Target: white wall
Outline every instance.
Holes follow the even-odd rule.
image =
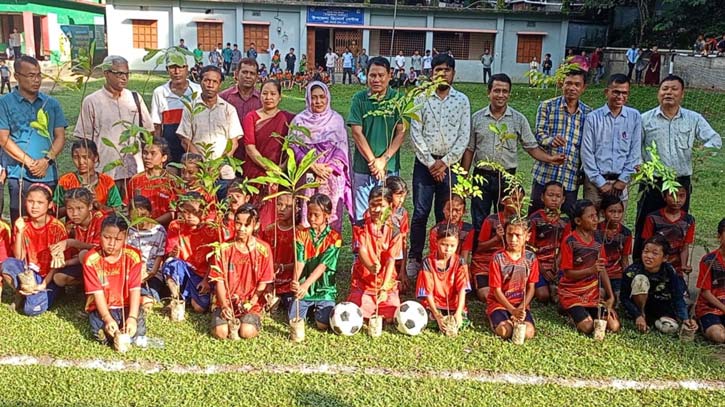
[[[128,60],[130,69],[135,70],[143,70],[152,69],[155,64],[151,61],[145,63],[141,60],[146,53],[144,49],[133,48],[133,36],[132,19],[138,19],[157,20],[158,39],[157,48],[169,46],[169,40],[171,7],[156,6],[152,7],[148,6],[145,10],[141,10],[140,6],[128,4],[124,5],[106,4],[108,42],[108,49],[109,55],[120,55]],[[164,69],[163,65],[158,69]]]

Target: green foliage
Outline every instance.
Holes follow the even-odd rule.
[[[51,138],[49,127],[49,123],[48,116],[44,109],[42,108],[37,111],[36,120],[30,123],[31,128],[35,129],[41,135],[47,138]]]
[[[498,124],[491,122],[489,125],[489,129],[492,133],[496,135],[498,139],[496,146],[496,150],[502,150],[504,142],[511,140],[516,141],[517,137],[516,133],[509,132],[507,124],[505,123]]]
[[[579,64],[571,62],[574,57],[569,57],[565,63],[560,64],[553,74],[548,76],[542,72],[537,70],[535,71],[530,70],[525,73],[526,76],[534,87],[552,87],[558,90],[568,74],[573,71],[581,69]]]
[[[480,187],[485,181],[484,177],[480,175],[475,175],[473,171],[467,172],[460,164],[456,163],[451,168],[452,172],[457,175],[457,180],[451,191],[453,194],[461,196],[465,199],[470,198],[482,198],[482,191]]]
[[[421,120],[417,112],[423,107],[423,102],[424,98],[430,97],[440,85],[444,83],[443,79],[435,76],[432,80],[423,82],[410,90],[406,92],[399,92],[391,99],[381,101],[377,109],[369,112],[365,113],[364,117],[383,117],[398,116],[405,127],[408,128],[412,120],[420,121]]]
[[[158,49],[149,48],[145,48],[146,53],[142,59],[143,62],[153,61],[154,65],[148,72],[149,74],[160,66],[165,65],[168,63],[180,66],[189,66],[187,57],[191,57],[193,61],[194,55],[192,51],[176,46]],[[143,87],[142,94],[145,94],[148,83],[149,83],[150,75],[149,75]]]
[[[663,163],[659,156],[656,143],[653,141],[651,145],[646,147],[645,149],[649,156],[649,159],[644,161],[640,166],[638,171],[631,177],[631,185],[639,184],[650,188],[657,189],[664,193],[671,193],[676,195],[677,190],[682,185],[676,180],[677,176],[674,170]],[[658,177],[662,182],[662,187],[658,183]]]
[[[512,193],[522,190],[525,190],[524,181],[520,173],[511,174],[499,163],[491,161],[481,160],[474,165],[478,168],[483,168],[499,172],[506,183],[506,187],[504,190],[504,197],[511,197]],[[528,208],[530,204],[530,198],[526,196],[519,201],[513,201],[513,208],[515,211],[514,221],[522,221],[526,219],[528,215]]]

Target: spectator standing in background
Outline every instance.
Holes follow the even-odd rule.
[[[233,45],[232,56],[231,71],[235,73],[243,56],[241,52],[238,48],[238,47],[237,43]]]
[[[590,64],[590,69],[594,69],[594,75],[593,80],[594,84],[599,84],[600,80],[604,73],[603,60],[602,61],[603,53],[600,47],[595,50],[591,55]]]
[[[203,51],[201,47],[201,44],[198,44],[196,49],[193,50],[194,57],[195,61],[195,63],[202,63],[203,61]]]
[[[395,58],[395,70],[397,71],[401,70],[405,71],[405,66],[406,60],[404,56],[404,54],[402,50],[400,50],[398,55]]]
[[[223,69],[226,76],[230,73],[232,61],[232,54],[231,43],[227,42],[225,47],[222,51],[223,65]]]
[[[538,73],[539,64],[536,57],[534,57],[536,56],[532,57],[532,60],[529,65],[530,71],[529,81],[529,85],[530,87],[534,86],[533,77],[533,76],[537,71]]]
[[[542,62],[542,66],[543,72],[546,76],[550,76],[551,74],[551,70],[553,67],[553,62],[551,59],[551,54],[549,53],[548,52],[545,56],[544,60]]]
[[[631,82],[633,72],[639,55],[641,55],[641,50],[638,50],[634,44],[627,50],[626,55],[628,66],[628,73],[627,75]],[[639,83],[639,81],[636,82]]]
[[[297,58],[295,54],[295,52],[294,48],[290,48],[290,49],[289,53],[285,56],[286,70],[287,72],[294,73],[295,71],[295,66]]]
[[[255,43],[251,43],[249,48],[246,52],[247,58],[250,58],[256,60],[258,54],[255,47]]]
[[[369,61],[369,57],[366,52],[366,49],[363,48],[361,52],[357,57],[357,67],[360,71],[365,72],[367,71],[368,61]]]
[[[635,76],[636,80],[635,81],[638,85],[642,84],[643,74],[648,65],[647,59],[644,58],[644,54],[642,49],[637,50],[637,56],[635,66]]]
[[[423,75],[424,75],[429,78],[431,74],[432,68],[432,58],[430,49],[425,51],[425,56],[422,57],[422,61]]]
[[[185,44],[185,40],[180,38],[178,47],[183,49],[188,50],[188,48]]]
[[[335,67],[338,59],[338,55],[332,51],[332,48],[328,48],[328,52],[325,55],[326,66],[326,70],[329,76],[330,76],[331,84],[335,85]]]
[[[21,47],[24,40],[23,35],[19,33],[17,28],[13,28],[13,32],[9,36],[9,44],[13,51],[13,58],[18,59],[21,55]]]
[[[492,66],[494,60],[494,56],[491,54],[489,49],[485,49],[484,53],[481,58],[481,62],[483,67],[483,84],[487,84],[491,76],[491,72]]]
[[[645,85],[658,85],[660,81],[661,57],[658,51],[658,47],[654,46],[651,53],[649,57],[649,61],[647,66],[645,75],[644,80]]]
[[[346,76],[348,79],[348,84],[352,84],[353,69],[354,61],[354,56],[348,47],[346,47],[342,55],[343,73],[342,83],[345,84]]]
[[[415,71],[416,77],[421,74],[422,70],[422,57],[419,52],[418,50],[415,50],[411,58],[411,68]]]

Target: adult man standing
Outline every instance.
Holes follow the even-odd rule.
[[[185,40],[180,38],[178,47],[184,49],[184,50],[188,50],[188,48],[185,44]]]
[[[400,157],[399,150],[404,138],[405,130],[397,115],[379,116],[365,116],[366,113],[378,109],[382,101],[391,99],[398,94],[389,85],[391,78],[389,61],[383,57],[374,57],[369,60],[367,76],[368,89],[357,92],[352,99],[347,123],[351,128],[355,146],[353,162],[353,192],[355,220],[361,220],[368,207],[368,196],[371,189],[376,186],[382,184],[387,176],[399,174],[400,166]]]
[[[481,62],[483,67],[483,83],[487,85],[491,76],[491,70],[494,58],[494,56],[490,54],[490,49],[485,49],[484,53],[481,58]]]
[[[402,50],[400,50],[398,55],[395,58],[395,68],[396,72],[400,70],[401,70],[405,71],[405,67],[406,59]]]
[[[683,79],[678,76],[670,75],[663,79],[659,86],[658,95],[659,106],[642,114],[643,140],[643,146],[647,147],[655,143],[661,161],[665,166],[674,169],[678,181],[687,191],[687,197],[684,203],[683,210],[689,210],[691,190],[692,162],[692,155],[695,139],[699,139],[705,148],[715,148],[719,149],[723,146],[721,137],[699,113],[681,107],[685,92]],[[638,259],[642,249],[640,238],[646,215],[666,206],[659,188],[645,188],[642,198],[638,202],[635,232],[636,236],[633,256]],[[644,150],[642,159],[647,162],[651,159],[650,154]],[[658,184],[661,189],[661,179]]]
[[[363,48],[360,54],[358,55],[357,60],[357,69],[358,69],[364,72],[367,72],[367,68],[369,59],[369,57],[366,52],[366,49]]]
[[[58,174],[55,158],[62,152],[65,141],[65,130],[67,123],[60,105],[57,100],[40,92],[41,81],[42,77],[39,63],[35,58],[28,56],[20,56],[15,59],[14,68],[17,87],[12,92],[0,99],[0,144],[2,148],[2,160],[6,167],[2,172],[1,178],[7,178],[10,200],[10,211],[12,224],[18,218],[20,205],[24,202],[29,187],[34,183],[42,183],[53,189],[57,186]],[[30,126],[31,122],[37,121],[37,112],[42,109],[46,113],[48,120],[47,130],[49,135],[44,135],[37,129]],[[22,197],[20,197],[20,182],[22,178]],[[0,210],[2,210],[2,201],[0,201]],[[5,193],[0,188],[0,193]]]
[[[255,47],[255,43],[250,43],[250,47],[246,52],[247,59],[248,58],[256,60],[257,56],[258,55]]]
[[[412,188],[414,209],[410,228],[409,276],[413,277],[419,271],[427,235],[426,230],[429,214],[435,201],[436,224],[444,219],[443,206],[450,193],[450,188],[454,182],[448,168],[461,160],[470,136],[470,103],[467,96],[452,87],[455,75],[455,60],[446,54],[440,54],[433,59],[433,77],[439,77],[444,80],[430,97],[421,96],[415,103],[423,106],[419,113],[420,121],[414,119],[411,123],[411,135],[416,157],[413,172]]]
[[[221,69],[223,65],[223,59],[220,51],[216,49],[212,49],[209,53],[208,56],[208,60],[209,64],[208,65],[219,67]],[[221,47],[221,43],[220,42],[219,47]]]
[[[190,102],[202,92],[199,85],[188,80],[188,66],[184,55],[176,55],[172,58],[167,58],[167,71],[170,80],[154,90],[151,103],[151,119],[154,126],[155,135],[164,137],[170,148],[170,161],[179,163],[184,152],[185,152],[176,133],[184,108],[183,100]],[[184,64],[179,66],[182,59]]]
[[[81,110],[74,131],[74,137],[93,140],[99,148],[99,169],[112,162],[120,159],[123,164],[111,170],[108,174],[115,180],[121,196],[125,196],[125,181],[143,170],[143,166],[140,149],[136,154],[123,154],[119,157],[118,152],[113,148],[106,145],[101,139],[109,139],[119,150],[136,141],[132,140],[121,143],[121,135],[126,129],[124,122],[138,125],[150,131],[155,129],[149,113],[142,97],[138,93],[128,90],[129,69],[127,60],[121,56],[112,55],[105,57],[101,65],[105,80],[104,87],[89,95],[83,100]]]
[[[632,74],[638,59],[638,54],[636,46],[633,44],[630,49],[626,50],[626,55],[628,66],[628,72],[627,77],[631,82]]]
[[[13,28],[13,32],[9,36],[9,44],[13,51],[13,58],[17,60],[21,55],[21,46],[24,41],[23,34],[19,33],[17,28]]]
[[[294,48],[290,48],[290,49],[289,53],[285,56],[286,70],[287,72],[294,73],[295,71],[295,66],[297,58],[295,54],[295,52]]]
[[[551,155],[544,152],[539,146],[532,132],[528,121],[524,115],[508,105],[511,89],[511,78],[505,74],[494,74],[488,84],[489,105],[473,114],[471,121],[471,136],[462,160],[462,166],[468,171],[472,170],[471,166],[482,160],[500,164],[509,174],[515,174],[518,164],[517,145],[521,144],[525,151],[536,160],[560,166],[564,159],[563,154]],[[474,228],[479,231],[484,220],[493,211],[498,213],[498,204],[507,186],[505,179],[500,172],[492,168],[474,168],[474,173],[483,177],[485,181],[481,187],[483,194],[482,198],[473,198],[471,204],[471,213]],[[491,124],[500,127],[506,124],[507,132],[516,138],[504,139],[490,130]]]
[[[196,101],[207,107],[195,116],[184,109],[177,133],[186,151],[203,155],[202,145],[211,144],[211,159],[216,159],[225,156],[232,156],[237,148],[239,138],[244,134],[235,108],[217,95],[222,81],[222,72],[218,67],[208,66],[201,71],[201,94]],[[228,165],[223,165],[220,174],[222,187],[217,196],[223,198],[226,194],[226,186],[235,176],[233,169]],[[226,151],[227,144],[230,139],[232,144],[231,150]]]
[[[252,58],[243,58],[240,62],[237,71],[235,72],[236,86],[228,88],[220,93],[219,96],[234,107],[237,113],[237,119],[241,123],[246,114],[262,107],[260,96],[260,92],[255,88],[258,78],[258,64],[256,60]],[[234,153],[235,157],[241,160],[245,159],[245,150],[243,146],[239,146]]]
[[[331,82],[334,86],[335,82],[335,66],[338,59],[338,55],[332,51],[332,48],[328,48],[327,54],[326,52],[325,56],[326,66],[326,70],[330,77]]]
[[[193,51],[195,62],[197,64],[202,63],[203,59],[203,51],[201,48],[201,44],[199,44],[198,43],[197,48],[196,47]]]
[[[544,191],[544,185],[551,181],[558,181],[564,186],[565,198],[562,208],[564,212],[571,216],[573,211],[573,206],[577,198],[578,186],[578,174],[580,167],[580,152],[585,116],[592,111],[590,107],[579,100],[586,87],[586,72],[579,70],[574,70],[567,73],[562,85],[563,95],[541,103],[538,109],[535,134],[537,141],[544,151],[551,155],[565,154],[566,158],[563,165],[557,165],[540,161],[534,162],[530,213],[543,208],[541,197]]]
[[[425,52],[425,56],[422,57],[422,63],[423,73],[426,77],[430,77],[432,69],[432,58],[430,50],[426,50]]]
[[[239,63],[243,57],[243,55],[239,49],[237,44],[233,45],[232,55],[231,72],[236,72],[238,68],[239,64]]]
[[[350,50],[350,49],[346,47],[344,53],[342,54],[343,66],[343,74],[342,83],[345,84],[346,76],[348,79],[348,83],[352,85],[353,68],[354,60],[354,56]]]
[[[421,75],[422,71],[422,56],[421,56],[419,51],[415,50],[411,58],[411,66],[415,72],[417,76]]]
[[[606,104],[587,115],[582,140],[581,155],[582,165],[585,173],[584,188],[584,198],[591,200],[597,207],[604,195],[614,195],[620,197],[625,207],[628,198],[627,187],[630,180],[641,160],[642,121],[638,111],[626,106],[630,88],[630,82],[624,74],[615,74],[610,77],[604,93],[607,100]]]
[[[231,69],[232,59],[232,54],[231,43],[227,42],[229,43],[226,43],[226,47],[222,50],[223,66],[223,72],[224,70],[225,75],[229,75]]]

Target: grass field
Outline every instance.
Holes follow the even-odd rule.
[[[521,348],[494,338],[488,329],[480,302],[468,302],[474,326],[453,340],[429,331],[413,338],[403,336],[388,327],[381,338],[373,339],[363,335],[346,338],[307,329],[307,341],[296,346],[287,340],[287,326],[280,314],[264,319],[264,330],[258,339],[242,342],[217,342],[208,335],[208,316],[192,315],[186,323],[172,324],[155,312],[148,317],[149,336],[164,341],[164,346],[120,355],[92,341],[85,318],[78,314],[84,302],[80,290],[71,290],[56,308],[38,318],[26,318],[0,306],[0,356],[25,355],[72,360],[120,360],[166,366],[170,370],[151,375],[135,372],[109,372],[69,367],[0,365],[0,405],[256,405],[375,406],[404,405],[544,405],[724,405],[724,391],[658,390],[616,390],[612,388],[575,388],[560,384],[523,385],[486,383],[470,379],[455,380],[430,377],[429,372],[456,371],[468,373],[519,374],[573,382],[577,379],[668,380],[700,380],[725,383],[725,370],[720,349],[699,340],[687,344],[659,334],[638,335],[627,322],[624,331],[599,343],[578,334],[552,309],[534,305],[538,336]],[[701,235],[711,239],[717,221],[725,214],[719,183],[725,163],[719,154],[698,168],[692,209]],[[684,105],[703,113],[720,134],[725,134],[725,94],[690,91]],[[551,97],[554,91],[515,86],[511,104],[534,122],[538,101]],[[246,366],[260,371],[251,373],[175,374],[172,368],[176,366]],[[629,104],[643,111],[656,106],[656,92],[650,88],[634,88]],[[333,86],[333,108],[346,117],[351,96],[359,86]],[[77,92],[57,92],[69,121],[74,124],[80,105]],[[485,89],[479,84],[463,84],[457,87],[469,96],[474,111],[485,106]],[[344,248],[338,278],[339,298],[346,296],[352,253]],[[348,374],[301,373],[300,366],[325,366],[347,366],[355,370]],[[282,107],[295,113],[303,109],[304,99],[298,91],[285,94]],[[410,181],[413,153],[407,141],[403,148],[402,175]],[[594,107],[604,103],[601,88],[587,90],[583,100]],[[530,181],[531,159],[523,153],[519,170]],[[140,91],[147,77],[134,74],[129,87]],[[148,104],[152,88],[163,82],[162,77],[151,76],[145,96]],[[67,154],[59,160],[62,172],[73,169]],[[269,372],[269,366],[287,367],[290,373]],[[390,375],[365,373],[365,369],[381,369]],[[89,87],[96,90],[102,83],[93,81]],[[635,219],[630,209],[628,224]],[[10,302],[6,292],[2,302]],[[349,230],[344,239],[349,243]]]

